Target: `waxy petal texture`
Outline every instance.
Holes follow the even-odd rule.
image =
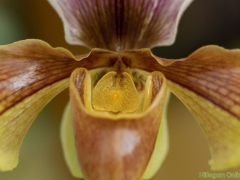
[[[68,103],[65,109],[61,125],[61,138],[63,150],[66,162],[73,176],[79,178],[84,178],[81,171],[78,161],[77,153],[76,150],[74,142],[73,124],[72,119],[72,112],[71,108],[70,103]],[[164,161],[166,157],[168,150],[169,143],[167,121],[167,112],[168,102],[170,98],[170,93],[168,93],[168,94],[165,106],[164,104],[164,109],[162,118],[161,123],[157,137],[155,147],[152,156],[144,173],[142,177],[142,179],[149,179],[153,177],[159,169]]]
[[[79,62],[74,60],[71,54],[67,50],[60,48],[53,48],[41,41],[37,40],[27,40],[0,47],[0,170],[4,171],[13,169],[17,164],[19,150],[23,139],[29,127],[35,118],[45,105],[54,97],[68,86],[68,79],[72,71],[78,66]]]
[[[124,180],[141,179],[153,152],[156,141],[163,109],[166,97],[166,81],[163,75],[158,72],[153,72],[151,77],[149,86],[153,88],[149,92],[149,98],[153,99],[151,105],[143,114],[114,114],[95,112],[91,107],[89,103],[91,99],[90,89],[91,85],[90,76],[85,68],[79,68],[72,73],[70,81],[70,97],[73,113],[73,122],[75,142],[80,166],[86,179],[91,180],[109,180],[107,179]]]
[[[168,87],[188,108],[193,114],[205,133],[209,143],[212,159],[210,162],[212,169],[217,170],[221,170],[238,166],[240,165],[240,50],[228,50],[215,46],[209,46],[199,49],[183,61],[178,61],[167,67],[158,67],[159,70],[164,73],[168,80]]]
[[[117,72],[110,72],[106,74],[97,82],[92,94],[93,98],[92,103],[94,108],[98,110],[105,111],[120,112],[124,112],[122,113],[128,112],[128,113],[136,111],[139,107],[140,101],[139,95],[134,83],[131,77],[128,73],[125,72],[120,75],[117,76]],[[108,83],[111,82],[111,84]]]
[[[73,128],[72,115],[72,111],[71,107],[70,102],[66,105],[62,119],[61,126],[61,139],[64,156],[67,164],[73,176],[79,178],[84,178],[80,169],[80,166],[79,166],[77,154],[75,146]]]
[[[132,51],[126,51],[121,53],[130,68],[135,68],[142,69],[149,72],[158,70],[164,74],[167,79],[167,83],[169,90],[173,92],[188,108],[193,114],[205,133],[209,143],[212,159],[210,162],[212,169],[217,170],[221,170],[238,166],[240,165],[240,80],[240,50],[226,50],[217,46],[208,46],[201,48],[188,57],[188,58],[176,60],[169,60],[157,57],[152,54],[149,49],[136,50]]]
[[[96,47],[115,51],[119,51],[127,49],[136,49],[148,47],[168,45],[172,44],[175,39],[178,23],[181,16],[187,7],[193,0],[49,0],[49,1],[59,14],[64,24],[66,41],[72,44],[78,44],[92,48]]]
[[[75,57],[68,51],[62,48],[53,48],[43,41],[37,40],[24,40],[8,45],[0,46],[0,170],[5,171],[13,169],[18,164],[18,153],[24,137],[31,124],[38,114],[47,103],[61,91],[68,87],[68,80],[73,70],[79,67],[84,67],[90,69],[101,67],[108,67],[111,60],[112,56],[116,57],[116,53],[111,52],[104,50],[94,49],[88,54]]]
[[[165,103],[160,127],[156,141],[155,147],[148,165],[142,177],[144,180],[150,179],[155,175],[162,165],[165,159],[168,152],[169,146],[168,128],[167,123],[167,117],[168,103],[170,99],[170,92],[168,92],[166,101]]]

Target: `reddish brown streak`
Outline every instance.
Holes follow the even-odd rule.
[[[163,73],[167,79],[177,84],[190,90],[228,112],[239,119],[240,119],[240,110],[238,110],[240,105],[240,61],[240,51],[235,50],[235,51],[226,50],[222,48],[215,46],[210,46],[201,48],[184,60],[182,59],[173,63],[168,66],[163,66],[157,62],[155,58],[153,58],[149,52],[142,52],[138,53],[130,52],[123,55],[132,59],[131,66],[133,68],[137,68],[142,69],[148,71],[159,71]],[[161,61],[163,59],[157,58]]]
[[[84,67],[90,70],[99,67],[105,67],[109,65],[109,61],[112,53],[101,52],[95,51],[90,54],[92,55],[78,56],[81,58],[87,58],[80,61],[76,61],[68,54],[49,47],[42,43],[41,41],[34,40],[32,41],[24,41],[22,47],[21,52],[24,54],[14,54],[14,52],[4,50],[0,49],[0,105],[5,108],[0,110],[0,115],[7,111],[9,109],[23,100],[44,88],[55,83],[67,78],[69,78],[73,70],[79,67]],[[17,43],[9,45],[7,48],[11,49],[11,47],[15,48],[22,45],[21,41]],[[38,44],[38,50],[33,51],[34,46],[31,46],[31,44]],[[23,46],[25,42],[28,46]],[[26,49],[24,52],[24,48]]]

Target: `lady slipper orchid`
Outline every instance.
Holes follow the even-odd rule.
[[[206,46],[199,49],[186,58],[174,60],[157,57],[151,53],[150,47],[168,45],[173,43],[175,38],[179,19],[192,0],[49,0],[63,21],[66,39],[71,44],[83,45],[92,49],[90,53],[83,55],[72,55],[68,50],[61,48],[53,48],[43,41],[31,39],[17,42],[8,45],[0,46],[0,170],[5,171],[11,170],[17,166],[20,146],[27,131],[35,118],[45,105],[60,92],[69,86],[70,96],[70,102],[66,107],[63,117],[61,132],[64,153],[68,166],[75,177],[84,178],[90,180],[127,180],[150,179],[160,167],[166,155],[168,148],[168,138],[166,120],[166,110],[169,91],[175,94],[186,106],[192,113],[201,127],[207,138],[212,158],[210,162],[212,170],[222,170],[235,167],[240,165],[240,50],[227,50],[217,46]]]

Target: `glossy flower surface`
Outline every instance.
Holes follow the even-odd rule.
[[[160,167],[166,155],[168,148],[168,138],[166,120],[166,110],[169,91],[175,94],[187,107],[191,111],[206,135],[212,156],[210,163],[213,170],[220,170],[240,166],[240,50],[228,50],[215,46],[208,46],[201,48],[186,58],[175,60],[170,60],[157,57],[147,48],[173,44],[175,37],[179,20],[184,11],[192,1],[188,0],[102,0],[49,0],[63,21],[66,39],[69,43],[83,45],[92,49],[89,54],[75,56],[65,49],[61,48],[53,48],[46,43],[39,40],[25,40],[0,47],[0,169],[4,171],[13,169],[17,165],[19,150],[23,139],[32,122],[45,105],[60,92],[69,86],[70,96],[70,103],[66,108],[61,129],[61,137],[66,161],[73,175],[87,179],[105,180],[110,179],[118,180],[150,179]]]

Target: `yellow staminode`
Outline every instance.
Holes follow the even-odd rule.
[[[128,73],[124,72],[121,75],[116,72],[112,71],[104,75],[98,82],[93,91],[93,100],[92,98],[93,107],[97,110],[115,112],[120,112],[127,113],[134,112],[138,109],[140,101],[138,92],[131,77]]]

